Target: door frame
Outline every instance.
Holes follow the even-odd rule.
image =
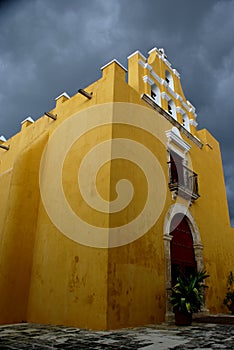
[[[170,228],[173,217],[177,214],[183,214],[187,221],[192,235],[193,241],[193,246],[196,264],[197,264],[197,270],[204,270],[203,253],[203,245],[201,239],[200,233],[195,220],[188,209],[189,208],[181,204],[177,203],[170,207],[165,217],[164,224],[164,233],[163,237],[164,241],[164,247],[165,269],[165,276],[166,298],[166,311],[165,318],[166,322],[174,322],[174,314],[170,303],[171,289],[171,260],[170,247],[171,241],[173,237],[170,233]],[[207,314],[208,310],[203,306],[202,312]]]

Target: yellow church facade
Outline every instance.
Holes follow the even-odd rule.
[[[180,76],[167,59],[163,49],[153,48],[145,58],[138,50],[128,57],[128,71],[116,59],[101,67],[102,75],[100,79],[71,97],[65,92],[56,99],[55,108],[35,121],[30,117],[21,122],[21,131],[8,140],[1,136],[0,143],[0,324],[26,322],[67,325],[95,329],[110,329],[144,325],[169,321],[174,317],[169,301],[170,289],[180,269],[187,272],[204,269],[211,275],[207,280],[208,288],[203,312],[213,314],[225,312],[223,302],[226,292],[226,279],[229,272],[234,269],[234,231],[230,225],[219,143],[206,129],[198,130],[195,109],[185,97],[180,81]]]

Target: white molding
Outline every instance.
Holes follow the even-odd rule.
[[[162,57],[163,62],[170,68],[171,68],[171,63],[164,57]]]
[[[5,137],[2,135],[0,137],[0,141],[5,142],[7,141]]]
[[[66,99],[70,99],[70,96],[65,92],[63,92],[63,93],[59,95],[59,96],[55,98],[55,101],[62,97],[62,96],[68,98]]]
[[[29,121],[27,122],[34,123],[34,120],[30,117],[28,117],[22,121],[21,124],[21,125],[26,122]]]
[[[195,120],[191,119],[189,119],[190,126],[191,125],[192,125],[196,127],[198,126],[198,124]]]
[[[164,80],[161,78],[160,78],[152,69],[151,74],[161,85],[164,85],[165,80]]]
[[[137,54],[140,54],[138,55],[142,57],[140,58],[142,58],[146,61],[147,60],[145,56],[138,50],[137,50],[131,54],[127,57],[128,60]]]
[[[148,51],[148,53],[149,55],[155,51],[158,53],[160,53],[158,49],[156,48],[158,47],[153,47],[152,49]]]
[[[166,87],[169,93],[175,98],[177,97],[177,95],[167,83],[166,86]]]
[[[190,107],[195,114],[195,108],[189,100],[187,100],[187,103]]]
[[[165,99],[169,102],[171,99],[171,98],[166,92],[162,92],[161,95],[162,98]]]
[[[150,74],[153,70],[152,66],[148,63],[146,61],[145,66],[145,68],[149,70]]]
[[[197,118],[196,109],[195,108],[190,101],[187,100],[187,103],[190,108],[190,111],[188,112],[192,113],[195,119]]]
[[[187,110],[187,112],[193,113],[195,120],[197,116],[195,112],[195,107],[187,100],[185,103],[182,97],[183,96],[181,96],[173,90],[171,88],[168,84],[164,79],[160,77],[153,71],[152,66],[147,63],[146,63],[141,60],[138,61],[138,62],[143,68],[148,69],[148,70],[150,74],[154,79],[158,81],[159,84],[166,87],[167,91],[176,99],[180,101],[181,105]],[[165,95],[162,95],[162,98],[167,99],[167,101],[169,101]],[[149,51],[150,52],[156,50],[157,52],[157,49],[155,48]],[[179,74],[174,68],[173,71],[176,75],[175,71]],[[150,80],[152,81],[153,80],[149,77]],[[144,78],[145,76],[143,78],[144,82],[145,82]]]
[[[174,127],[170,130],[166,131],[166,135],[168,139],[169,143],[169,149],[170,147],[170,143],[177,145],[184,153],[187,153],[191,148],[191,147],[188,143],[183,140],[178,129],[175,127]]]
[[[171,70],[173,71],[173,72],[180,80],[180,74],[175,68]]]
[[[164,225],[164,235],[168,237],[170,237],[170,230],[171,222],[173,218],[176,214],[183,214],[187,217],[190,222],[191,233],[193,237],[193,245],[201,249],[203,248],[203,246],[199,230],[195,220],[190,211],[188,207],[184,205],[179,203],[172,204],[165,216]]]
[[[186,114],[186,112],[179,106],[176,107],[176,112],[181,114],[182,115]]]
[[[182,100],[181,104],[182,104],[187,111],[190,112],[190,109],[188,105]]]
[[[146,83],[150,84],[151,86],[155,84],[154,82],[149,76],[145,75],[144,77],[143,75],[143,81]]]
[[[123,69],[127,72],[127,70],[118,60],[114,59],[112,60],[100,68],[102,70],[109,66],[110,64],[115,63],[117,64]]]
[[[138,61],[138,65],[139,63],[144,69],[145,67],[145,61],[144,63],[141,59]]]
[[[177,93],[177,98],[176,96],[177,100],[179,100],[182,104],[183,100],[182,97],[178,94]]]

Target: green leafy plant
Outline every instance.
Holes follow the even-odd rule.
[[[230,271],[228,276],[227,279],[227,290],[226,296],[223,302],[223,304],[229,309],[227,310],[231,311],[233,315],[234,313],[234,275],[232,271]]]
[[[173,307],[174,312],[177,311],[190,314],[200,311],[204,301],[204,290],[208,287],[204,284],[204,280],[209,276],[205,270],[202,270],[188,276],[182,275],[178,277],[177,282],[172,288],[172,292],[171,296],[170,301]]]

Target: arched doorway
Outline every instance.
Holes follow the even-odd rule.
[[[164,245],[165,267],[165,278],[166,300],[166,311],[165,320],[171,323],[174,319],[174,316],[170,301],[172,283],[172,265],[179,263],[180,266],[179,256],[176,253],[172,259],[171,253],[174,254],[171,247],[172,245],[171,243],[177,235],[174,230],[177,226],[176,223],[182,216],[184,219],[183,223],[186,225],[186,230],[190,229],[190,245],[192,242],[193,251],[195,262],[195,267],[199,270],[204,270],[203,257],[203,246],[201,240],[200,234],[195,220],[188,209],[189,208],[181,204],[177,203],[171,206],[165,216],[164,227]],[[188,270],[194,263],[194,261],[189,259],[186,265]],[[173,279],[176,279],[174,272],[173,273]],[[203,311],[205,313],[208,311],[204,308]],[[185,228],[181,227],[181,232]],[[176,234],[172,235],[173,231]],[[174,242],[176,242],[176,238]]]
[[[176,283],[178,276],[182,274],[186,275],[190,275],[192,273],[196,272],[197,268],[197,264],[195,258],[193,237],[191,231],[189,224],[186,218],[182,213],[177,213],[172,219],[170,226],[170,234],[172,237],[170,246],[171,264],[171,281],[172,287]]]

